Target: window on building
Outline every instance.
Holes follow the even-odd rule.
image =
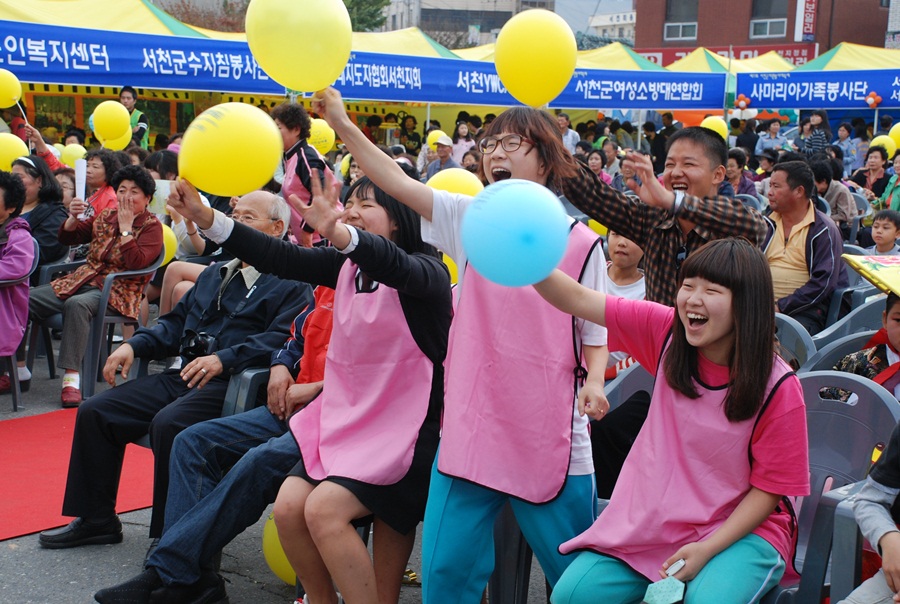
[[[788,0],[753,0],[750,27],[750,38],[782,38],[786,36],[787,22]]]
[[[698,0],[667,0],[666,5],[666,21],[664,25],[664,40],[695,40],[697,37],[697,28]]]

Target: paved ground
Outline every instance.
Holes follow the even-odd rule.
[[[0,604],[48,603],[61,604],[93,602],[92,594],[98,589],[118,583],[139,573],[149,540],[147,534],[149,523],[148,509],[122,515],[125,539],[120,545],[90,546],[68,550],[46,550],[38,547],[36,534],[0,542]],[[262,535],[266,514],[257,524],[249,528],[223,551],[222,574],[226,580],[231,603],[286,604],[293,601],[294,588],[281,582],[268,568],[261,551]],[[35,372],[30,391],[22,396],[24,408],[13,414],[10,394],[0,396],[0,421],[59,410],[60,377],[50,381],[45,357],[35,361]],[[536,562],[532,574],[528,604],[545,603],[543,577]],[[414,587],[403,587],[400,604],[413,604],[421,602],[421,590]],[[417,571],[421,570],[420,549],[417,543],[409,565]],[[98,392],[107,389],[106,384],[98,384]],[[3,492],[3,498],[15,495]]]

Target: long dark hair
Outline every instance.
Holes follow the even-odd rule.
[[[679,288],[686,278],[701,278],[729,289],[732,294],[732,312],[734,324],[734,344],[729,361],[729,383],[723,411],[730,422],[739,422],[752,418],[763,404],[775,356],[775,343],[774,296],[771,273],[765,257],[753,244],[743,238],[727,238],[707,243],[688,257],[680,269]],[[665,379],[670,387],[689,398],[699,398],[695,383],[699,380],[698,361],[698,350],[687,342],[684,324],[676,317],[672,332],[672,341],[663,361]]]
[[[38,192],[38,199],[40,203],[61,203],[63,196],[62,188],[44,160],[38,156],[33,155],[18,158],[12,162],[12,167],[17,165],[22,168],[33,178],[41,180],[41,186]]]
[[[393,233],[392,241],[399,247],[409,254],[419,253],[439,258],[437,250],[432,246],[422,241],[420,218],[415,212],[386,193],[367,177],[363,176],[351,185],[344,197],[345,202],[355,194],[364,196],[370,193],[374,193],[374,198],[377,203],[384,208],[391,220],[397,225],[397,230]]]

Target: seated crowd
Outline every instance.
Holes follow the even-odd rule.
[[[649,585],[669,575],[687,583],[687,602],[751,602],[792,576],[797,518],[780,500],[810,494],[805,412],[799,380],[776,352],[775,313],[793,317],[813,336],[827,328],[833,300],[849,282],[841,256],[852,232],[870,255],[900,254],[900,151],[891,161],[857,124],[842,124],[833,146],[826,112],[817,110],[794,142],[782,136],[780,122],[734,124],[733,145],[706,127],[679,127],[666,112],[662,124],[594,121],[572,127],[569,116],[520,107],[483,119],[461,111],[452,133],[425,144],[437,123],[417,133],[415,116],[400,116],[398,149],[375,144],[372,119],[361,130],[347,115],[340,94],[328,88],[311,105],[344,142],[343,151],[324,156],[308,143],[311,119],[304,107],[285,103],[270,112],[282,135],[284,158],[270,185],[237,198],[209,196],[178,177],[177,147],[152,153],[89,151],[86,200],[75,196],[73,177],[34,128],[24,127],[35,151],[0,174],[0,279],[18,279],[37,266],[84,259],[71,273],[0,288],[0,348],[15,356],[22,392],[34,378],[25,363],[28,325],[61,314],[62,407],[78,407],[62,512],[75,520],[38,536],[41,547],[59,549],[123,541],[115,506],[124,447],[148,435],[155,461],[149,550],[138,575],[94,594],[99,603],[220,602],[227,596],[217,563],[222,549],[274,503],[275,522],[284,551],[306,592],[300,603],[395,604],[420,521],[424,603],[479,603],[494,566],[493,524],[508,502],[547,579],[554,603],[641,602]],[[471,170],[486,186],[508,178],[528,179],[557,193],[572,216],[565,255],[556,273],[534,287],[506,288],[487,281],[468,265],[460,228],[472,197],[430,188],[423,182],[449,167]],[[900,591],[900,547],[891,511],[900,490],[899,427],[856,504],[860,526],[885,559],[885,568],[847,602],[875,603]],[[900,304],[891,295],[878,336],[837,366],[900,392]],[[109,311],[143,324],[109,355],[101,372],[111,388],[82,401],[83,366],[93,318]],[[230,378],[250,368],[269,368],[268,386],[244,413],[220,418]],[[657,378],[653,394],[639,393],[610,411],[604,383],[637,362]],[[170,225],[178,241],[173,260],[155,271],[115,281],[107,308],[99,308],[103,279],[114,272],[151,268],[164,252],[162,222]],[[152,214],[150,203],[161,181],[170,181],[165,214]],[[355,532],[360,519],[375,524],[372,556]],[[165,361],[164,370],[135,376],[137,359]],[[876,211],[863,224],[853,193],[860,193]],[[442,253],[461,269],[454,293]],[[588,217],[609,228],[604,241],[586,225]],[[158,319],[148,324],[149,304],[159,305]],[[10,376],[3,375],[0,392],[11,390]],[[597,495],[610,503],[598,516]]]

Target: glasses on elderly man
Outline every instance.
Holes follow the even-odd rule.
[[[245,224],[257,221],[266,221],[266,220],[274,222],[279,219],[275,219],[267,217],[255,217],[248,214],[244,214],[232,213],[231,217],[234,220]]]
[[[527,143],[535,146],[534,141],[526,137],[516,134],[510,134],[501,138],[493,137],[487,137],[482,139],[479,144],[479,150],[484,154],[489,154],[493,153],[499,143],[503,149],[508,152],[513,152],[519,149],[522,143]]]

